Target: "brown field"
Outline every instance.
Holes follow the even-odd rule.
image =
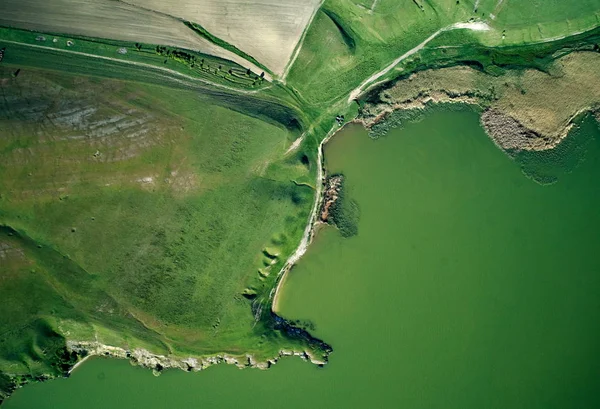
[[[133,4],[200,24],[212,34],[234,45],[271,69],[274,73],[281,75],[292,55],[296,46],[312,16],[320,4],[320,0],[266,0],[259,2],[248,0],[178,0],[174,1],[148,0],[131,0]]]

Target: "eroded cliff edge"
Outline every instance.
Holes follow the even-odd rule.
[[[482,111],[481,122],[487,133],[500,148],[506,151],[542,151],[554,148],[566,137],[576,122],[584,113],[591,112],[598,118],[600,110],[600,54],[596,51],[578,51],[556,59],[545,72],[531,68],[511,70],[499,75],[492,75],[466,65],[421,71],[401,78],[392,85],[371,94],[363,105],[359,120],[369,130],[371,137],[378,137],[433,103],[460,103],[474,105]]]

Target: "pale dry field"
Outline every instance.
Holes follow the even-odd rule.
[[[160,0],[131,0],[130,3],[200,24],[212,34],[228,42],[253,57],[279,75],[283,73],[303,33],[320,4],[320,0],[175,0],[168,1]]]
[[[259,73],[263,70],[232,52],[215,45],[197,34],[180,21],[172,17],[113,0],[2,0],[0,16],[0,26],[11,27],[60,34],[68,34],[154,44],[167,45],[193,50],[227,59]]]

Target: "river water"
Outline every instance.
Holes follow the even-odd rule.
[[[334,137],[324,150],[329,171],[345,173],[349,195],[360,205],[359,235],[345,240],[332,227],[321,230],[305,256],[292,271],[283,289],[280,311],[285,317],[309,320],[315,325],[314,334],[333,345],[334,351],[326,368],[318,368],[295,358],[283,359],[269,371],[243,370],[224,365],[194,374],[171,370],[156,378],[147,370],[131,367],[127,362],[97,358],[79,367],[69,379],[33,385],[20,390],[4,404],[7,409],[34,408],[307,408],[509,408],[600,408],[600,171],[600,133],[593,121],[585,121],[579,133],[576,161],[556,161],[558,167],[565,163],[579,163],[566,170],[557,169],[558,182],[543,186],[524,175],[519,164],[497,149],[483,132],[473,111],[438,111],[428,114],[424,120],[409,124],[376,141],[369,139],[362,127],[350,126]],[[554,161],[540,156],[547,171]]]

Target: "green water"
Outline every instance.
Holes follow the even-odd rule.
[[[6,408],[269,408],[502,408],[600,408],[600,134],[591,120],[584,124],[585,160],[550,186],[541,186],[524,176],[519,167],[492,144],[480,128],[476,114],[469,112],[436,112],[377,141],[370,140],[362,129],[353,126],[336,137],[325,150],[329,169],[344,172],[351,197],[360,205],[359,235],[345,240],[333,229],[322,230],[305,258],[293,269],[283,291],[282,312],[286,317],[312,320],[316,327],[315,334],[334,346],[330,364],[321,369],[294,358],[284,359],[269,371],[242,370],[223,365],[195,375],[169,370],[158,378],[123,361],[95,359],[77,369],[70,379],[34,385],[20,390],[6,402]]]

